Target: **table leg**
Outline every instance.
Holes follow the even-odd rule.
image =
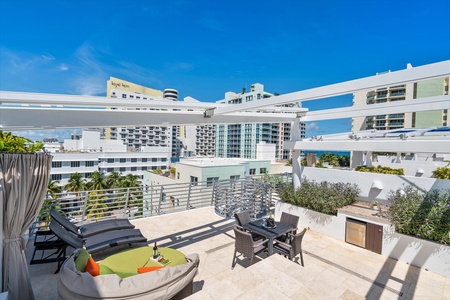
[[[273,242],[274,238],[269,238],[268,245],[268,254],[270,257],[273,253]]]

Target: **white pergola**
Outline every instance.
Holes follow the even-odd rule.
[[[153,99],[142,101],[90,96],[43,94],[0,91],[0,130],[43,129],[135,126],[154,125],[164,126],[183,125],[258,123],[293,122],[293,128],[298,128],[300,122],[316,121],[373,115],[450,109],[450,95],[415,99],[411,101],[401,101],[324,110],[310,112],[305,108],[293,108],[278,106],[280,105],[299,102],[304,106],[309,101],[391,86],[450,76],[450,60],[388,73],[300,91],[255,101],[230,105],[205,102],[187,101],[170,102]],[[401,138],[383,137],[368,139],[353,138],[335,139],[331,136],[315,140],[302,140],[299,130],[293,130],[292,140],[285,143],[285,148],[293,150],[293,163],[294,185],[300,185],[300,150],[386,151],[393,152],[408,152],[449,153],[450,141],[447,137],[434,136]]]

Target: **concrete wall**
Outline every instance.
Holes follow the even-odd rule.
[[[387,203],[387,198],[390,191],[395,191],[402,188],[408,184],[412,184],[425,191],[432,189],[450,189],[450,180],[446,180],[430,178],[425,178],[410,176],[404,176],[380,174],[341,170],[337,169],[328,169],[304,167],[302,173],[301,178],[305,177],[310,180],[315,180],[319,182],[323,181],[325,177],[327,182],[342,182],[346,183],[357,184],[361,191],[359,199],[365,201],[378,200],[382,205]]]
[[[431,271],[450,278],[450,246],[443,245],[433,242],[416,238],[414,237],[396,233],[394,226],[365,219],[361,217],[350,216],[339,212],[337,216],[328,215],[320,213],[279,201],[276,205],[275,210],[275,217],[278,221],[282,212],[285,212],[300,216],[299,227],[307,228],[345,242],[345,226],[346,218],[348,217],[383,226],[383,238],[382,255],[422,268],[427,269]]]

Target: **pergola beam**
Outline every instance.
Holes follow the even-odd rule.
[[[377,115],[390,114],[414,112],[436,110],[450,109],[450,95],[442,95],[444,96],[439,96],[415,99],[365,105],[359,105],[348,107],[333,109],[307,112],[301,120],[305,122],[338,119],[344,118],[374,116]]]
[[[386,139],[375,139],[377,138],[362,140],[338,140],[328,141],[330,140],[316,141],[305,140],[299,141],[287,141],[284,143],[285,149],[304,150],[337,151],[362,151],[385,152],[406,152],[429,153],[449,153],[450,145],[450,140],[441,138],[421,140],[407,139],[405,140],[392,138]]]
[[[7,130],[44,129],[69,128],[89,128],[112,127],[155,126],[192,125],[221,124],[264,123],[293,122],[298,116],[293,113],[236,113],[210,118],[205,118],[204,113],[200,111],[146,110],[125,110],[91,109],[44,108],[28,107],[4,107],[0,106],[0,130]]]
[[[244,111],[253,108],[271,105],[278,105],[296,102],[308,101],[354,93],[365,90],[372,90],[378,88],[415,82],[436,78],[450,76],[450,60],[440,62],[412,68],[363,78],[335,84],[319,87],[268,98],[258,101],[247,102],[227,107],[219,107],[215,109],[214,114],[215,116],[229,113],[237,111]]]

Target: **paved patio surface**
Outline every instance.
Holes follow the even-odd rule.
[[[211,207],[132,221],[149,240],[150,244],[156,241],[158,245],[178,249],[186,254],[199,253],[201,261],[198,273],[194,280],[194,294],[187,299],[428,299],[450,299],[450,279],[374,253],[308,230],[303,241],[305,267],[276,254],[258,259],[250,266],[247,259],[239,257],[235,268],[231,271],[231,266],[234,249],[234,220],[226,220],[216,215]],[[28,266],[36,299],[57,299],[56,283],[58,275],[52,274],[56,269],[56,263]],[[28,245],[28,257],[32,249],[31,241]]]

